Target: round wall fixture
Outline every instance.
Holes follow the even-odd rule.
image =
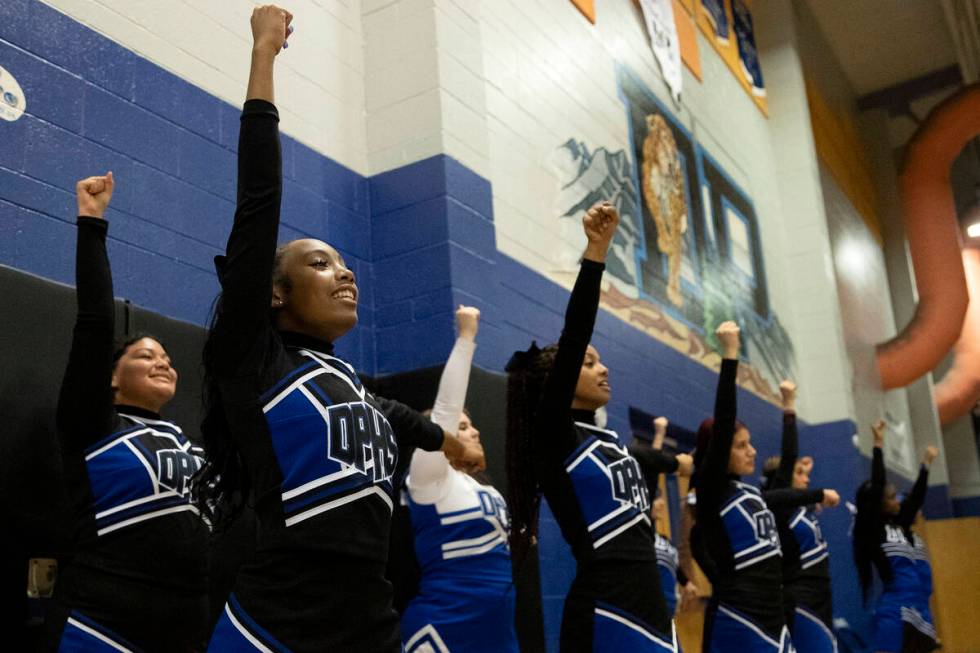
[[[0,65],[0,119],[8,121],[15,121],[21,117],[26,109],[26,98],[15,77]]]

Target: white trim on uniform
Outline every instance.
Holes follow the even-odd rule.
[[[158,500],[169,497],[177,497],[182,496],[171,490],[168,490],[161,493],[147,496],[122,504],[101,512],[96,513],[95,518],[100,519],[115,513],[149,502]]]
[[[446,517],[440,517],[440,525],[449,525],[465,521],[476,519],[482,519],[484,515],[482,508],[479,506],[471,510],[458,514],[451,515]],[[432,504],[419,504],[422,505],[434,505]]]
[[[591,452],[601,444],[601,441],[597,440],[592,443],[571,462],[565,466],[566,472],[570,472],[587,457],[590,457]]]
[[[277,405],[290,394],[299,386],[301,386],[311,379],[326,373],[326,370],[321,367],[320,369],[314,369],[295,380],[264,405],[262,409],[263,413],[267,413]]]
[[[240,623],[231,611],[229,606],[226,603],[225,611],[235,629],[239,631],[257,650],[263,653],[277,653],[269,648],[260,641]]]
[[[635,508],[635,506],[631,503],[625,503],[615,510],[608,513],[588,526],[588,531],[591,532],[608,521],[623,513]]]
[[[756,625],[747,619],[727,608],[724,605],[718,604],[718,610],[747,627],[757,634],[768,643],[772,645],[777,651],[781,649],[781,643],[774,640],[763,631]]]
[[[676,646],[661,639],[652,633],[618,614],[606,610],[602,608],[596,607],[595,614],[615,621],[639,633],[648,639],[663,647],[669,651],[676,651]],[[673,632],[673,620],[671,623]]]
[[[815,615],[804,609],[798,606],[794,609],[796,613],[818,625],[832,643],[833,645],[833,652],[837,653],[837,642],[832,630]]]
[[[393,504],[391,498],[379,487],[373,485],[357,492],[323,504],[319,505],[288,518],[284,521],[286,526],[292,526],[315,516],[373,494],[378,495],[388,506],[390,510],[393,510]]]
[[[155,471],[149,464],[139,450],[131,443],[129,439],[123,440],[123,443],[134,455],[141,463],[146,470],[150,478],[154,495],[160,494],[159,480]]]
[[[67,623],[92,636],[105,643],[115,649],[123,653],[134,653],[132,650],[127,648],[111,639],[107,636],[69,616],[67,620]]]
[[[119,415],[145,425],[148,424],[162,425],[169,426],[175,429],[179,434],[183,435],[182,429],[174,423],[166,420],[161,420],[132,415],[127,413],[119,412]]]
[[[434,653],[450,653],[450,651],[432,624],[428,624],[417,631],[405,644],[405,649],[408,653],[412,653],[412,649],[420,638],[427,636],[431,638],[432,643],[436,645],[437,649]]]
[[[184,504],[160,510],[147,513],[119,522],[98,530],[96,535],[101,536],[108,533],[133,524],[153,518],[183,511],[190,511],[200,516],[199,510],[194,505],[188,504]]]
[[[593,548],[597,549],[604,544],[643,520],[644,517],[644,513],[640,513],[635,518],[597,540],[593,544]]]
[[[500,533],[493,532],[494,538],[481,546],[464,549],[460,549],[449,551],[443,551],[443,559],[445,560],[478,555],[490,551],[499,545],[506,545],[506,540]]]
[[[773,556],[777,556],[781,555],[781,550],[777,547],[765,554],[760,555],[735,565],[734,569],[737,571]]]
[[[363,402],[366,391],[363,385],[359,390],[351,380],[349,375],[343,373],[325,359],[325,355],[317,355],[317,353],[310,350],[302,349],[298,352],[320,364],[323,369],[328,373],[338,377],[345,381],[359,397]],[[343,361],[334,357],[330,358],[339,362],[347,368],[351,375],[356,376],[356,372]]]
[[[443,543],[441,547],[443,551],[455,550],[456,549],[473,547],[484,544],[488,541],[499,537],[499,533],[495,531],[491,531],[479,537],[459,540]]]
[[[84,460],[88,461],[131,437],[147,433],[153,430],[149,428],[145,428],[140,430],[120,435],[98,449],[86,455]]]

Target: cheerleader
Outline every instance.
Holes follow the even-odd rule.
[[[659,472],[654,455],[635,457],[621,444],[617,433],[596,426],[595,411],[609,401],[611,393],[608,369],[602,364],[598,350],[589,344],[597,313],[604,260],[620,216],[608,202],[589,209],[583,221],[587,245],[565,315],[564,327],[558,344],[516,353],[508,364],[508,465],[513,551],[519,565],[535,533],[540,492],[544,494],[577,563],[576,576],[565,602],[561,631],[561,651],[573,651],[676,651],[676,635],[662,593],[649,588],[659,586],[654,537],[650,517],[650,496],[643,477]]]
[[[446,651],[478,653],[515,653],[519,652],[514,623],[515,597],[508,543],[509,529],[506,505],[502,496],[483,475],[469,475],[454,469],[441,452],[416,451],[413,456],[406,485],[417,556],[421,569],[419,592],[403,612],[401,626],[405,649],[410,653],[429,651]],[[442,374],[431,419],[447,431],[456,431],[460,439],[479,443],[480,434],[464,408],[480,312],[472,307],[460,307],[457,312],[458,337]]]
[[[463,443],[414,410],[368,393],[351,364],[334,355],[333,344],[357,323],[358,287],[353,273],[337,250],[318,239],[295,240],[276,249],[282,190],[282,169],[277,110],[273,102],[274,60],[288,38],[291,14],[275,6],[263,6],[252,11],[252,63],[239,140],[238,201],[226,255],[215,260],[222,290],[205,346],[205,418],[202,428],[209,454],[199,483],[202,505],[218,528],[235,516],[244,500],[253,506],[258,522],[255,555],[238,570],[233,591],[211,636],[209,651],[401,651],[398,617],[392,607],[392,588],[384,577],[394,492],[392,479],[400,446],[443,451],[452,463],[469,469],[483,467],[480,446]]]
[[[839,505],[839,494],[833,489],[809,489],[813,460],[809,457],[798,458],[798,438],[795,410],[796,384],[784,380],[780,385],[783,413],[782,454],[766,462],[765,470],[766,482],[763,495],[775,516],[780,537],[783,568],[783,599],[786,622],[790,628],[793,644],[798,653],[835,653],[837,649],[832,623],[833,615],[828,546],[822,535],[817,515],[820,508],[831,508]],[[780,501],[774,495],[790,493],[789,500]]]
[[[681,598],[681,609],[698,597],[697,588],[680,564],[679,553],[671,539],[661,534],[656,529],[656,522],[665,522],[669,517],[666,501],[659,488],[659,474],[648,480],[648,488],[653,499],[652,516],[655,526],[655,538],[658,568],[660,573],[661,586],[669,614],[673,616],[677,613],[679,593]],[[669,423],[666,417],[654,418],[654,437],[652,443],[653,450],[661,452]],[[693,462],[690,454],[677,454],[675,458],[677,462],[676,472],[680,476],[690,477],[693,470]]]
[[[713,420],[706,420],[699,429],[698,444],[696,523],[692,531],[692,551],[713,585],[713,593],[706,612],[703,650],[707,652],[784,653],[793,650],[782,608],[782,568],[779,536],[775,519],[758,488],[742,482],[739,477],[754,473],[756,455],[748,429],[736,419],[736,376],[740,343],[738,326],[726,321],[715,331],[724,351]]]
[[[929,467],[937,455],[935,447],[927,448],[916,482],[911,493],[902,502],[898,499],[895,487],[887,481],[883,453],[885,422],[881,419],[872,426],[874,441],[871,478],[859,487],[856,498],[857,510],[853,533],[854,557],[865,599],[869,599],[875,569],[883,586],[875,608],[874,650],[880,653],[927,653],[938,648],[935,628],[922,611],[923,606],[921,582],[917,565],[915,548],[907,534],[925,498],[927,487]]]
[[[201,465],[202,451],[185,437],[180,427],[159,414],[176,393],[177,374],[163,345],[154,337],[140,334],[128,340],[113,353],[114,305],[111,275],[106,249],[107,220],[104,215],[115,187],[112,173],[77,182],[78,215],[76,260],[77,316],[68,363],[60,393],[57,412],[66,486],[74,514],[75,554],[62,565],[46,625],[45,651],[144,651],[181,652],[202,650],[208,634],[208,529],[190,500],[188,484]]]

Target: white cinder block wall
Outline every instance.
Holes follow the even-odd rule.
[[[282,131],[361,174],[367,173],[367,143],[365,123],[364,64],[360,0],[290,0],[282,2],[294,15],[295,35],[277,67],[277,104],[280,110]],[[249,22],[252,7],[263,3],[241,0],[45,0],[51,6],[198,87],[236,106],[243,103],[248,73],[251,38]]]
[[[487,177],[486,110],[479,16],[481,0],[365,0],[363,4],[364,46],[369,173],[376,174],[439,154],[448,154],[482,176]]]
[[[793,182],[812,191],[803,198],[817,199],[818,174],[815,166],[790,168],[771,144],[789,138],[806,141],[807,114],[792,114],[791,127],[763,116],[699,33],[703,81],[696,81],[685,68],[682,105],[673,105],[654,60],[640,12],[630,0],[608,0],[600,5],[596,26],[585,20],[569,1],[547,0],[294,0],[288,3],[297,30],[279,65],[277,98],[284,132],[359,173],[376,174],[442,153],[453,157],[492,182],[497,245],[501,251],[541,273],[567,283],[550,243],[567,237],[567,248],[579,248],[574,230],[560,229],[555,205],[559,181],[548,160],[569,137],[613,151],[630,148],[626,111],[617,93],[616,65],[625,63],[668,106],[753,201],[759,222],[771,304],[796,344],[803,417],[821,422],[855,416],[847,396],[848,376],[832,274],[824,274],[829,250],[821,209],[780,189]],[[171,0],[49,0],[49,4],[197,86],[235,105],[242,101],[248,70],[250,0]],[[773,112],[785,109],[773,96]],[[801,266],[818,274],[797,274]],[[813,251],[797,251],[805,241]],[[786,81],[776,75],[773,88]]]
[[[685,69],[681,107],[673,104],[651,52],[642,17],[631,0],[610,0],[599,6],[594,27],[570,3],[538,0],[501,0],[485,5],[481,14],[489,132],[490,178],[493,188],[498,249],[528,266],[567,285],[568,278],[554,272],[561,267],[553,248],[534,245],[553,241],[559,234],[555,204],[559,181],[547,162],[557,147],[571,137],[585,142],[591,149],[630,150],[626,110],[617,93],[616,65],[625,63],[668,106],[753,201],[758,217],[771,303],[796,344],[802,415],[817,422],[854,418],[833,273],[809,122],[797,59],[797,83],[786,91],[803,104],[784,121],[766,119],[738,84],[731,73],[699,33],[703,81],[699,82]],[[793,135],[792,143],[809,140],[809,167],[787,167],[770,144]],[[813,201],[806,201],[782,190],[795,179]],[[785,104],[777,104],[773,111],[785,111]],[[568,247],[580,248],[578,241],[570,240]]]

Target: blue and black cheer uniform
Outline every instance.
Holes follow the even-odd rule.
[[[73,526],[74,555],[62,564],[46,626],[45,649],[62,651],[201,651],[206,642],[208,626],[208,529],[189,499],[189,479],[201,466],[203,451],[186,438],[179,427],[144,409],[114,404],[111,383],[113,369],[114,307],[111,277],[105,244],[108,223],[102,219],[79,217],[76,268],[78,312],[69,359],[60,394],[57,417],[67,491],[75,519]]]
[[[692,538],[692,548],[697,560],[713,585],[713,593],[705,618],[703,650],[709,653],[736,651],[747,653],[783,653],[793,650],[785,623],[782,602],[782,567],[779,535],[774,515],[768,508],[760,490],[727,473],[735,429],[737,360],[723,359],[716,398],[713,433],[697,473],[697,521]]]
[[[787,411],[783,416],[782,447],[780,465],[763,495],[775,517],[780,538],[782,554],[784,615],[797,653],[833,653],[837,650],[832,621],[832,598],[828,546],[822,535],[815,508],[824,498],[822,489],[793,489],[791,485],[798,454],[798,435],[795,413]]]
[[[679,554],[671,539],[658,533],[654,524],[654,529],[656,556],[663,594],[669,615],[675,616],[678,600],[677,587],[687,585],[688,578],[679,564]],[[628,446],[629,452],[640,462],[650,498],[659,496],[659,480],[661,473],[675,473],[679,466],[675,456],[660,449],[654,449],[646,439],[638,436]]]
[[[584,259],[570,298],[554,364],[548,376],[535,419],[534,436],[534,460],[544,495],[577,561],[577,573],[565,603],[561,632],[561,651],[675,651],[673,624],[660,591],[649,591],[660,583],[650,516],[650,499],[640,462],[621,444],[616,433],[596,426],[593,412],[570,409],[597,313],[603,264]]]
[[[897,516],[884,516],[879,528],[879,550],[872,558],[882,582],[882,590],[875,607],[874,650],[892,653],[926,653],[938,648],[935,628],[923,613],[922,591],[915,547],[907,534],[925,499],[928,479],[928,468],[923,464],[912,490],[902,502]],[[871,483],[872,498],[868,505],[881,506],[886,484],[886,473],[882,450],[876,446],[873,450]]]
[[[233,592],[211,637],[209,651],[400,651],[398,617],[392,607],[392,590],[384,575],[394,492],[391,481],[400,443],[434,451],[442,446],[443,430],[422,415],[396,402],[374,397],[366,390],[351,365],[333,355],[331,343],[276,330],[271,319],[272,279],[279,223],[282,188],[282,165],[276,106],[264,100],[249,100],[244,105],[239,142],[238,203],[225,257],[216,261],[223,293],[211,340],[216,346],[216,374],[221,409],[247,469],[258,526],[255,556],[238,570]]]

